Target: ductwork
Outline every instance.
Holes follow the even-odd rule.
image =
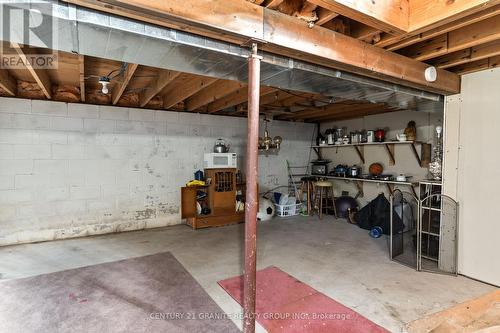
[[[52,7],[52,11],[43,14],[52,16],[57,28],[56,41],[51,48],[61,51],[166,69],[231,80],[247,82],[247,59],[251,51],[244,47],[176,30],[150,24],[56,1],[47,1]],[[264,52],[260,52],[262,59],[261,74],[261,84],[308,93],[316,93],[335,98],[386,103],[391,107],[431,112],[442,112],[444,96],[356,75]],[[22,36],[12,36],[10,41],[40,47],[47,47],[45,43],[35,40],[25,41]],[[22,30],[22,21],[10,22],[12,30]],[[53,34],[50,25],[46,30],[38,33],[42,36]]]

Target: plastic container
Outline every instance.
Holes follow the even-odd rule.
[[[276,216],[282,217],[286,217],[295,216],[299,214],[302,206],[302,203],[298,203],[294,204],[289,204],[285,205],[275,204],[276,210]]]

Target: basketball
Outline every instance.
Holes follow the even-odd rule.
[[[372,163],[369,167],[369,171],[370,175],[375,176],[379,176],[383,171],[383,166],[379,163]]]

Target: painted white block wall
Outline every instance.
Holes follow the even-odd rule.
[[[447,97],[446,104],[446,129],[445,135],[446,149],[444,175],[444,188],[446,193],[459,201],[459,234],[458,263],[459,273],[500,287],[500,261],[498,257],[500,250],[500,226],[498,214],[500,179],[500,157],[498,153],[498,125],[500,121],[500,68],[463,75],[461,94]]]
[[[193,178],[193,172],[203,167],[203,153],[212,151],[215,138],[222,137],[231,142],[231,151],[238,153],[240,167],[244,168],[244,156],[246,144],[246,118],[241,118],[138,109],[7,98],[0,98],[0,245],[57,239],[164,226],[181,223],[180,212],[180,187]],[[273,121],[269,125],[270,135],[280,135],[285,139],[279,156],[260,157],[259,177],[261,189],[287,184],[285,160],[290,160],[294,164],[303,165],[307,163],[313,125],[308,124]]]
[[[377,115],[373,115],[351,120],[321,124],[322,133],[328,128],[339,127],[347,127],[349,132],[364,129],[390,128],[386,135],[386,141],[395,139],[397,133],[402,133],[410,120],[415,120],[417,127],[417,140],[433,144],[435,127],[443,124],[443,113],[430,113],[411,111],[402,111]],[[428,169],[419,166],[409,146],[408,145],[395,146],[395,165],[389,166],[389,158],[383,146],[370,146],[364,148],[365,163],[362,167],[364,173],[368,173],[368,169],[371,163],[380,162],[384,167],[384,172],[396,175],[402,173],[408,176],[412,176],[414,181],[428,178]],[[331,148],[323,149],[324,157],[333,160],[329,168],[334,168],[337,164],[360,165],[359,157],[352,147],[339,149]],[[364,197],[357,199],[362,206],[382,192],[389,198],[389,194],[385,184],[364,183]],[[341,181],[334,182],[336,192],[349,191],[350,195],[355,195],[357,190],[354,184]],[[409,187],[401,186],[400,190],[410,192]],[[416,148],[420,155],[420,144]]]

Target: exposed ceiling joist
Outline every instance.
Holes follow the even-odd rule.
[[[124,92],[126,88],[133,76],[138,67],[138,64],[127,64],[127,68],[123,74],[123,81],[118,83],[114,89],[113,88],[112,97],[112,104],[115,105],[117,104]]]
[[[424,41],[443,34],[464,27],[500,14],[500,5],[495,5],[476,13],[468,15],[462,19],[447,23],[434,28],[421,29],[404,36],[394,36],[386,34],[382,36],[381,40],[374,45],[386,48],[391,51],[397,50],[416,43]]]
[[[187,81],[188,82],[181,86],[173,86],[166,91],[163,100],[163,108],[170,108],[197,93],[203,89],[208,87],[218,80],[215,78],[207,77],[203,77],[199,76]]]
[[[325,112],[321,115],[317,116],[312,116],[300,118],[309,122],[320,122],[325,121],[332,118],[339,117],[344,117],[356,114],[359,117],[360,114],[365,114],[371,111],[379,111],[387,109],[387,105],[380,103],[375,104],[351,105],[346,107],[340,108],[331,112]]]
[[[273,9],[277,8],[284,0],[265,0],[264,2],[264,6],[268,8]]]
[[[422,43],[415,44],[401,50],[402,54],[422,61],[430,59],[449,53],[461,50],[500,39],[500,15],[490,18],[430,39]]]
[[[308,0],[319,6],[367,25],[392,34],[403,34],[408,31],[409,17],[409,7],[408,0],[388,0],[381,3],[373,1],[332,0]]]
[[[85,86],[85,59],[84,55],[78,55],[79,78],[80,92],[80,100],[81,102],[85,102],[86,91]]]
[[[221,40],[231,40],[240,39],[242,43],[252,39],[263,40],[262,49],[310,62],[392,82],[444,94],[458,93],[460,82],[457,75],[440,70],[436,82],[428,83],[422,74],[429,65],[394,54],[344,35],[319,27],[308,28],[301,20],[269,9],[254,5],[246,1],[210,0],[201,2],[194,0],[177,1],[171,0],[102,0],[97,2],[92,0],[65,0],[70,2],[80,4],[112,13],[163,25],[173,25],[169,22],[175,21],[180,29],[206,36],[215,37]],[[330,3],[334,1],[321,0]],[[212,15],[205,15],[208,11]]]
[[[500,54],[500,40],[480,45],[470,48],[448,54],[439,58],[433,59],[432,64],[433,65],[440,68],[447,68],[455,66],[496,56]]]
[[[38,85],[47,99],[52,99],[52,86],[51,81],[48,75],[46,70],[42,69],[35,68],[29,61],[22,48],[19,44],[15,43],[11,43],[12,46],[16,51],[26,67],[26,68]]]
[[[317,25],[323,25],[339,15],[338,13],[337,13],[321,7],[318,7],[317,12],[318,20],[314,23]]]
[[[453,67],[453,70],[462,75],[465,74],[476,72],[481,70],[485,70],[498,67],[500,66],[500,56],[496,56],[494,57],[488,58],[477,61],[471,62],[457,66]]]
[[[409,10],[410,14],[409,27],[409,31],[415,31],[424,28],[434,28],[455,21],[459,20],[467,16],[483,10],[495,5],[500,4],[500,0],[462,0],[446,1],[424,0],[409,0],[410,7]]]
[[[245,86],[245,84],[240,82],[234,81],[229,81],[219,80],[212,84],[198,93],[189,98],[185,102],[186,110],[193,111],[198,109],[206,105],[224,97],[233,92]]]
[[[239,89],[228,95],[223,98],[217,100],[207,106],[207,113],[214,113],[219,111],[236,105],[241,104],[247,100],[248,96],[248,90],[246,86]],[[261,96],[269,94],[274,93],[277,89],[265,86],[261,86],[260,91]]]
[[[171,82],[178,76],[182,73],[175,71],[169,71],[161,70],[158,76],[150,88],[141,93],[139,105],[143,107],[155,96],[167,86]]]
[[[17,83],[15,78],[11,75],[10,74],[7,69],[0,69],[0,88],[1,88],[10,95],[13,96],[17,95],[16,94],[17,88]]]

